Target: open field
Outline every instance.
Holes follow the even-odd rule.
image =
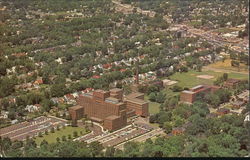
[[[160,110],[159,105],[160,107],[160,104],[156,102],[150,102],[149,105],[149,113],[151,114],[155,114],[159,112]]]
[[[220,61],[209,65],[206,67],[218,69],[228,70],[230,73],[230,71],[234,71],[238,72],[238,67],[232,67],[231,64],[231,59],[226,59],[224,62]],[[248,73],[248,66],[242,63],[240,63],[240,72],[244,73]]]
[[[55,129],[55,133],[48,132],[50,133],[47,135],[43,134],[43,137],[37,137],[36,136],[35,141],[39,146],[40,144],[43,140],[44,139],[49,143],[54,143],[56,142],[56,138],[59,137],[61,140],[62,138],[62,136],[66,136],[66,139],[68,139],[68,135],[72,135],[71,136],[73,140],[73,132],[78,132],[78,136],[80,136],[80,132],[81,130],[83,134],[86,134],[87,133],[85,129],[84,128],[76,127],[67,126],[67,128],[66,126],[64,130],[62,127],[59,131]]]
[[[185,73],[178,73],[180,72],[173,74],[175,75],[170,76],[170,79],[179,81],[178,82],[177,86],[178,85],[182,87],[193,87],[200,84],[213,84],[213,81],[216,80],[217,77],[222,76],[224,72],[222,72],[206,71],[198,72],[191,70]],[[229,71],[228,76],[229,78],[244,79],[248,79],[248,75],[246,74],[236,73],[232,72],[230,73]],[[195,77],[199,75],[210,75],[215,77],[211,79],[202,79],[197,77]]]

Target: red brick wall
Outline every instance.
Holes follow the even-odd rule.
[[[104,128],[108,129],[109,130],[115,130],[119,128],[123,127],[127,124],[126,109],[126,104],[122,103],[115,104],[111,103],[105,102],[105,98],[109,97],[109,92],[107,93],[98,92],[94,92],[92,97],[84,96],[79,96],[77,100],[77,102],[79,105],[84,107],[84,111],[88,118],[89,117],[93,117],[98,118],[104,120]],[[106,118],[113,115],[117,116],[121,118],[119,118],[111,121],[107,119]]]
[[[192,94],[181,92],[180,97],[180,99],[182,102],[186,102],[193,103],[194,99],[195,101],[195,96],[196,95]]]
[[[135,110],[135,114],[141,116],[145,117],[148,116],[149,112],[148,114],[148,103],[142,104],[134,103],[130,101],[126,101],[127,109],[130,110]]]

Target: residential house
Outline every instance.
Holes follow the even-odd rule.
[[[109,69],[113,66],[110,64],[103,64],[103,68],[105,69]]]
[[[101,77],[98,75],[93,75],[92,78],[95,79],[99,79]]]
[[[9,112],[7,111],[2,111],[4,110],[1,111],[0,120],[2,118],[3,119],[7,119],[8,117]]]
[[[235,88],[237,84],[238,85],[241,81],[238,79],[231,79],[233,78],[229,79],[228,80],[224,82],[224,87],[231,88]]]
[[[13,121],[12,119],[11,124],[15,124],[19,122],[18,121],[17,119],[14,120]]]
[[[217,115],[221,115],[219,116],[224,115],[230,113],[230,109],[224,108],[220,108],[218,109],[217,110]]]
[[[41,106],[40,104],[36,104],[34,105],[27,105],[25,109],[26,111],[31,112],[36,112],[40,110]]]
[[[183,133],[185,132],[185,128],[183,127],[176,127],[174,128],[173,128],[171,133],[174,135],[184,134]]]
[[[245,122],[250,122],[250,112],[247,112],[245,115],[244,123]]]
[[[65,101],[69,104],[75,103],[76,101],[74,96],[72,95],[74,94],[67,94],[63,97]]]
[[[206,118],[214,118],[219,116],[215,113],[208,113],[210,114],[206,115]]]
[[[233,107],[233,109],[238,109],[246,103],[244,101],[240,101],[238,100],[232,103]]]
[[[39,85],[43,84],[43,80],[40,76],[33,84],[35,85]]]
[[[149,82],[150,85],[160,86],[158,87],[163,88],[163,81],[158,79],[154,80]]]

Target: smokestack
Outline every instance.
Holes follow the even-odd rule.
[[[138,84],[139,84],[139,58],[136,63],[136,72],[135,83]]]

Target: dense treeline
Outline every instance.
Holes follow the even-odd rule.
[[[249,140],[250,130],[245,128],[243,122],[244,117],[235,115],[226,115],[219,118],[211,118],[207,119],[195,114],[192,118],[190,117],[192,124],[184,135],[171,136],[167,137],[159,137],[154,140],[149,139],[142,143],[136,142],[128,142],[124,145],[124,149],[123,151],[110,147],[104,149],[100,143],[94,142],[88,144],[81,142],[66,140],[68,141],[60,141],[56,143],[49,144],[45,141],[42,141],[39,149],[33,139],[27,139],[24,143],[17,141],[12,142],[7,138],[0,139],[2,152],[4,150],[6,155],[10,157],[98,157],[102,156],[107,157],[177,157],[181,156],[190,157],[241,157],[247,154],[246,148],[249,144]]]

